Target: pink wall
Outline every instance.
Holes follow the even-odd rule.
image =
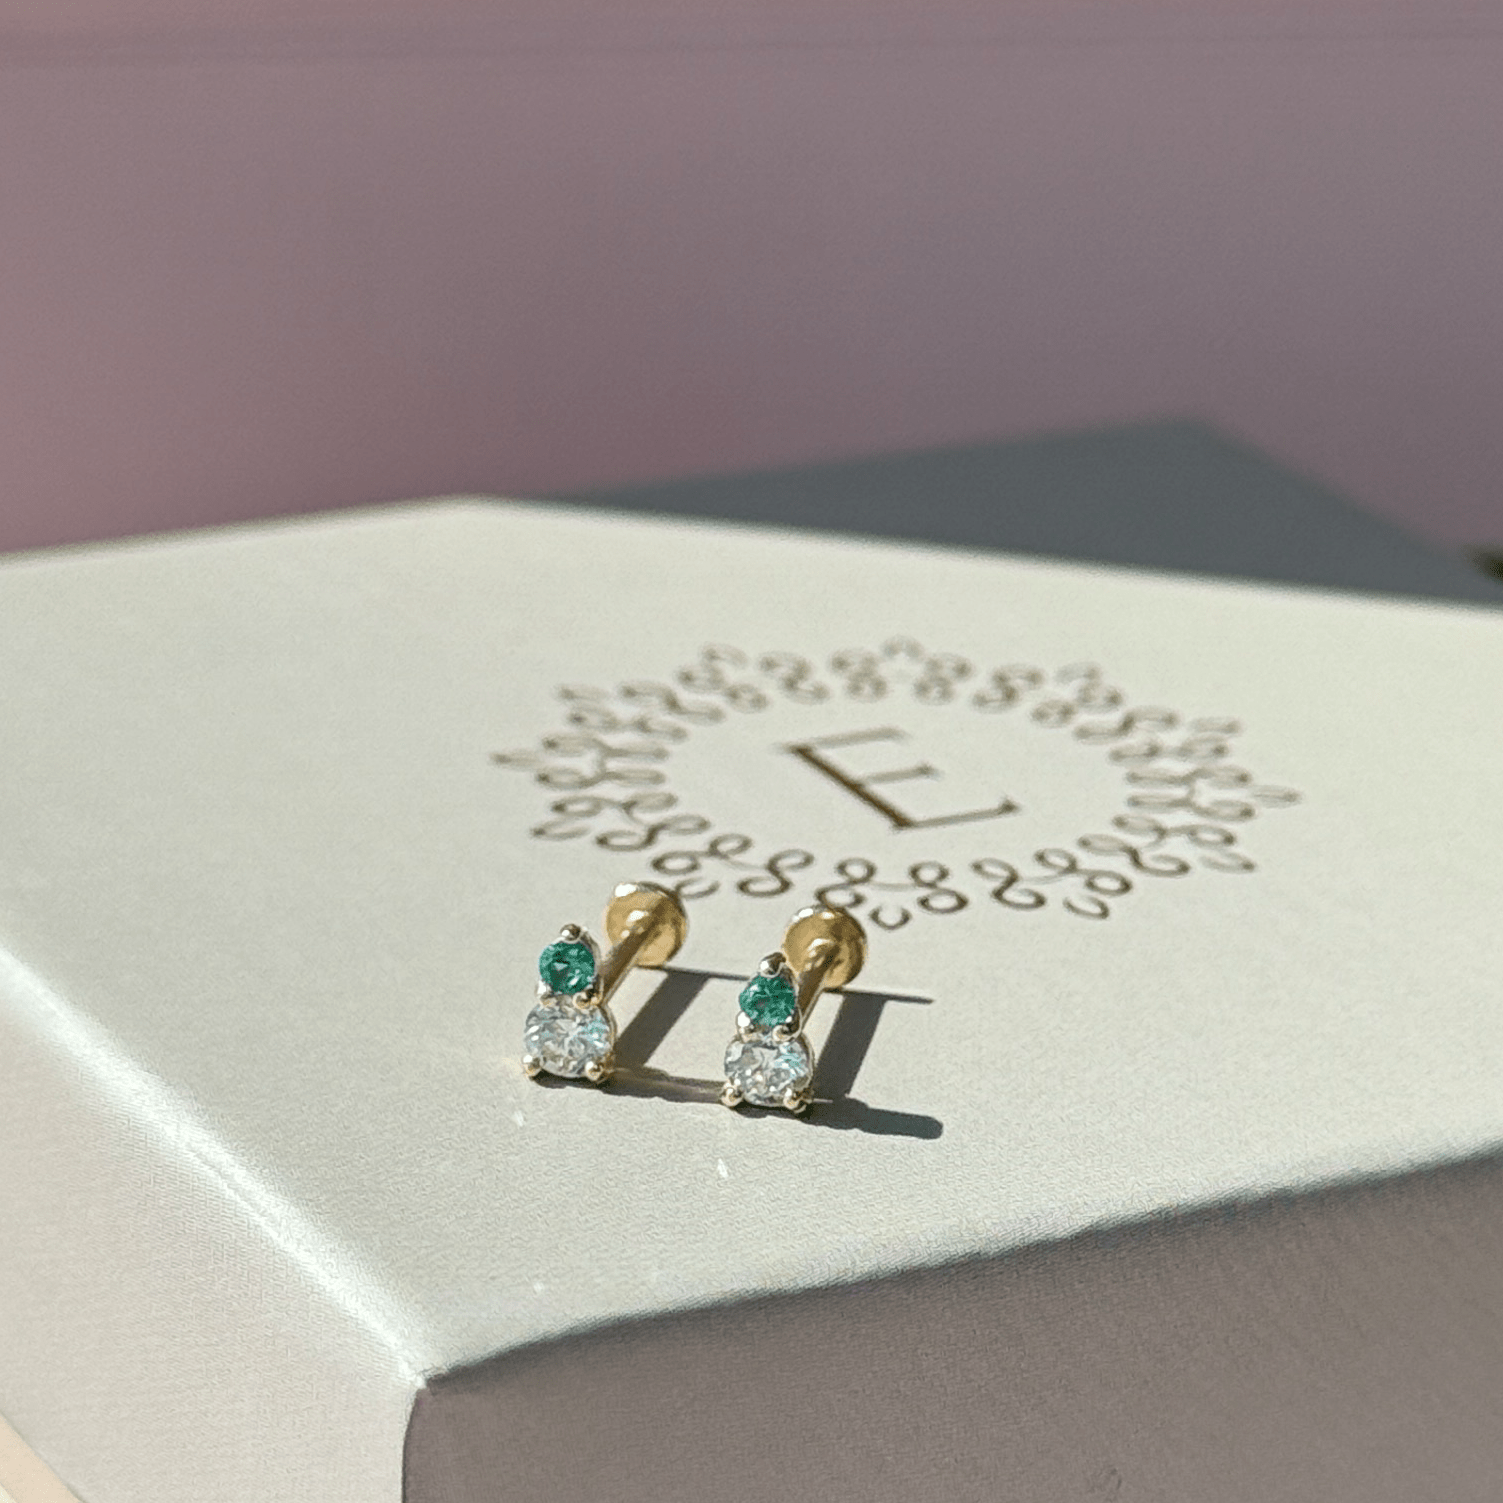
[[[1503,5],[1419,3],[981,5],[977,0],[725,4],[493,5],[474,0],[225,4],[137,0],[128,26],[104,0],[21,0],[0,23],[0,547],[455,490],[536,492],[1168,415],[1200,415],[1441,540],[1503,542]]]

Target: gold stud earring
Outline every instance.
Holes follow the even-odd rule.
[[[542,1073],[602,1083],[614,1069],[615,1023],[607,1004],[633,966],[660,967],[678,952],[687,934],[688,918],[676,894],[651,884],[623,884],[615,888],[602,925],[612,948],[602,957],[597,941],[580,925],[567,924],[539,956],[538,1000],[525,1020],[523,1066],[530,1078]]]
[[[843,910],[815,905],[797,912],[785,933],[782,951],[767,955],[740,994],[735,1037],[725,1053],[725,1082],[720,1099],[728,1108],[746,1104],[800,1113],[808,1107],[816,1059],[803,1032],[821,991],[846,986],[860,971],[865,960],[866,938],[860,922]]]

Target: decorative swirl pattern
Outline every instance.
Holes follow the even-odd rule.
[[[754,843],[750,837],[738,834],[723,834],[710,840],[703,850],[677,850],[662,853],[651,862],[652,870],[659,875],[678,879],[673,888],[683,900],[706,895],[719,890],[720,882],[714,879],[692,880],[704,873],[709,862],[717,862],[748,874],[733,884],[738,892],[750,897],[775,897],[791,891],[795,884],[790,874],[812,866],[817,860],[812,853],[796,848],[786,849],[775,853],[762,862],[743,862],[737,858],[751,850]]]
[[[1146,878],[1182,878],[1197,867],[1229,874],[1256,870],[1231,828],[1299,800],[1292,789],[1264,784],[1229,759],[1243,726],[1227,716],[1184,718],[1163,707],[1132,704],[1095,663],[1075,662],[1052,672],[1020,662],[981,670],[961,655],[930,652],[913,638],[895,637],[874,648],[847,648],[831,654],[822,671],[810,658],[783,650],[752,656],[733,646],[711,645],[671,675],[671,682],[634,680],[611,691],[577,684],[559,689],[565,728],[543,736],[534,748],[494,754],[496,765],[529,772],[537,784],[559,794],[531,835],[551,842],[582,838],[613,852],[652,851],[649,867],[685,900],[709,897],[726,886],[750,898],[778,898],[804,885],[816,900],[862,911],[878,928],[900,929],[918,914],[950,915],[968,908],[973,897],[940,861],[917,860],[895,880],[866,857],[847,856],[822,869],[815,853],[796,847],[758,856],[753,836],[716,828],[712,818],[680,808],[679,797],[666,789],[666,766],[676,745],[736,715],[757,715],[779,702],[808,707],[841,698],[865,704],[906,692],[917,704],[997,715],[1023,710],[1027,723],[1102,753],[1123,773],[1125,811],[1111,818],[1111,830],[1035,851],[1025,864],[989,854],[969,864],[992,908],[1028,914],[1055,905],[1074,916],[1102,920]]]
[[[873,892],[920,894],[914,901],[916,907],[928,913],[945,914],[957,912],[968,906],[969,900],[964,893],[944,885],[951,873],[943,864],[930,861],[915,863],[908,868],[906,882],[878,881],[876,864],[864,858],[847,858],[835,864],[836,880],[814,889],[815,901],[854,910],[866,908],[868,917],[880,927],[891,930],[903,927],[913,916],[909,908],[901,904],[870,902]]]

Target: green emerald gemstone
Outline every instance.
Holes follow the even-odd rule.
[[[559,940],[546,947],[539,957],[539,973],[543,982],[551,992],[567,995],[579,993],[587,988],[595,976],[595,959],[590,947],[581,941]]]
[[[741,1009],[754,1025],[761,1027],[774,1027],[787,1022],[795,1015],[796,1001],[794,985],[783,975],[769,977],[759,975],[751,980],[741,993],[739,998]]]

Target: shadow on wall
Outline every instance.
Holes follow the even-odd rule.
[[[1485,549],[1475,551],[1473,556],[1482,570],[1503,582],[1503,546],[1496,549]]]
[[[1177,421],[1068,433],[1003,443],[981,444],[731,476],[714,476],[593,492],[581,499],[623,509],[849,532],[908,540],[1309,586],[1503,604],[1503,590],[1457,554],[1448,553],[1199,422]]]

